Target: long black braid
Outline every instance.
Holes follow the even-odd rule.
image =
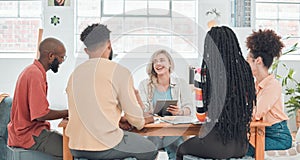
[[[250,123],[252,114],[253,106],[256,102],[256,97],[255,92],[254,81],[250,67],[242,55],[241,49],[236,36],[230,28],[223,26],[221,27],[213,27],[207,34],[205,40],[204,53],[201,72],[201,80],[203,83],[203,99],[204,107],[208,107],[208,115],[211,119],[211,120],[216,122],[216,126],[224,144],[229,140],[235,139],[240,140],[247,140],[247,133],[250,133]],[[220,91],[220,88],[224,88],[224,92]],[[223,95],[224,99],[219,98]],[[218,96],[214,96],[215,93]]]

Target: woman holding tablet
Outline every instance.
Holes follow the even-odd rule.
[[[190,88],[187,82],[181,78],[171,76],[171,74],[174,69],[174,62],[170,54],[165,50],[157,50],[151,57],[146,69],[149,77],[140,83],[139,88],[140,96],[144,106],[144,112],[149,112],[153,114],[172,115],[183,116],[195,115],[195,109],[193,106],[192,93]],[[183,142],[182,137],[162,137],[164,138],[156,137],[149,137],[156,145],[158,149],[163,148],[167,151],[170,159],[175,159],[175,153],[178,145]],[[166,114],[162,114],[166,111],[163,110],[159,113],[154,113],[157,100],[178,100],[177,105],[170,105],[167,109]]]

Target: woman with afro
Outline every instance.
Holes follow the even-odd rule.
[[[279,81],[274,78],[276,77],[272,74],[269,74],[268,70],[272,64],[275,57],[278,58],[281,56],[281,51],[284,46],[281,40],[281,37],[277,35],[274,31],[268,29],[264,30],[259,29],[257,32],[253,32],[247,39],[246,44],[249,51],[247,56],[247,60],[251,67],[252,73],[255,78],[255,85],[256,89],[257,103],[253,110],[253,120],[263,120],[264,122],[268,122],[273,125],[269,127],[266,127],[265,140],[265,150],[284,150],[290,148],[292,144],[292,138],[289,130],[287,126],[287,122],[288,118],[283,110],[282,91],[282,87]],[[254,156],[254,147],[249,144],[249,149],[247,155]]]

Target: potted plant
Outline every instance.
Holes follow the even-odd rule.
[[[292,77],[290,77],[290,79],[295,85],[294,84],[295,88],[291,88],[287,87],[285,90],[285,94],[289,96],[289,98],[286,102],[285,100],[286,109],[287,107],[288,109],[289,116],[296,115],[296,125],[298,129],[300,125],[300,83]]]
[[[210,20],[210,22],[209,20],[207,24],[210,29],[212,27],[218,25],[219,22],[218,19],[221,15],[221,13],[216,10],[218,9],[214,8],[206,12],[207,17],[209,15],[214,15],[213,19]]]
[[[281,80],[283,88],[284,86],[285,88],[285,92],[284,92],[288,97],[284,104],[288,110],[287,112],[288,112],[289,117],[296,115],[296,125],[298,129],[300,125],[300,83],[294,77],[294,73],[295,75],[294,69],[287,66],[286,64],[282,63],[282,66],[286,69],[287,73],[285,76],[280,76],[282,75],[277,74],[277,70],[279,66],[279,61],[277,58],[272,65],[271,69],[273,74],[277,77],[276,78]],[[287,51],[282,54],[285,55],[287,54],[295,51],[298,50],[298,43],[295,43],[294,45],[290,47]],[[287,85],[290,81],[292,83],[292,87],[287,86]]]

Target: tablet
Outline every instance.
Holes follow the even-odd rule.
[[[177,105],[178,100],[157,100],[156,103],[153,113],[154,114],[158,114],[160,116],[168,116],[172,115],[171,113],[167,111],[167,108],[171,105]]]

